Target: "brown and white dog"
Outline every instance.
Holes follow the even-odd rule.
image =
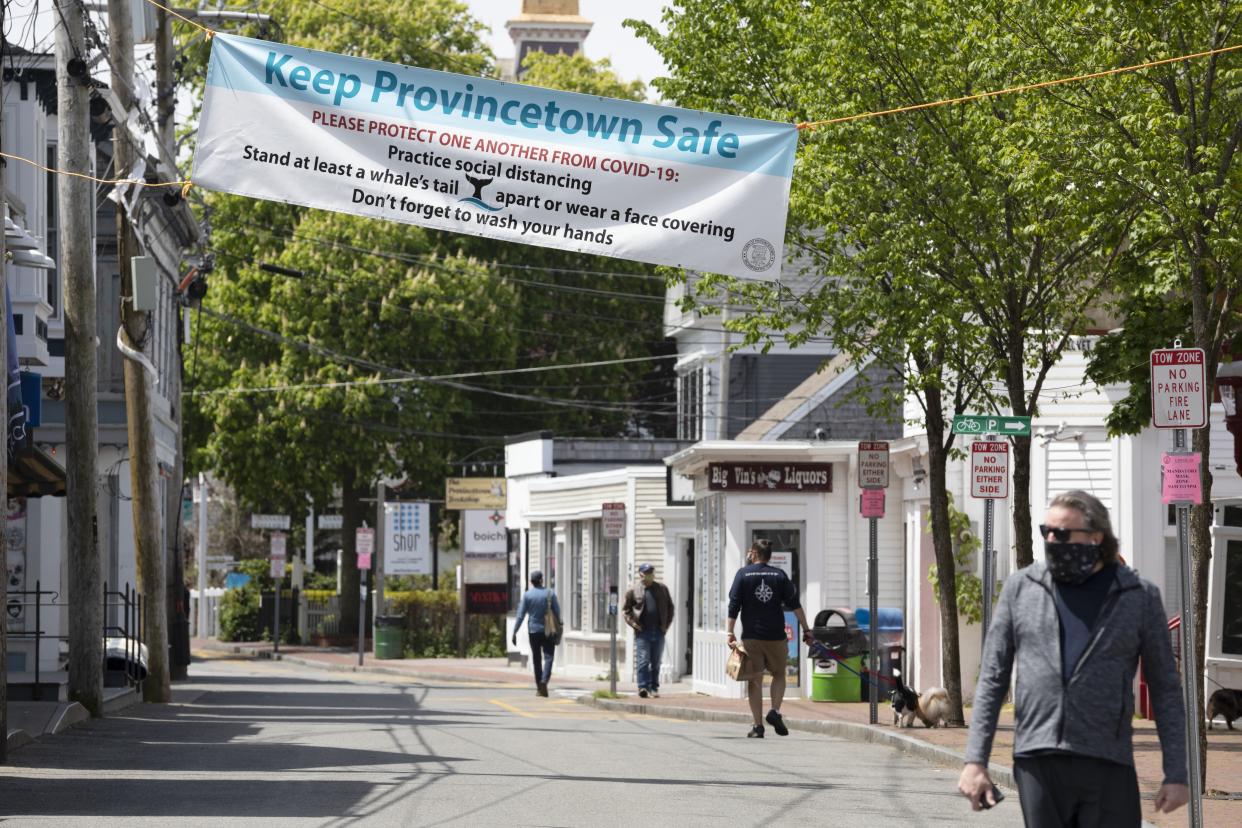
[[[890,694],[894,717],[894,726],[912,727],[916,717],[928,728],[943,725],[948,709],[948,693],[942,688],[932,687],[921,694],[900,683]]]

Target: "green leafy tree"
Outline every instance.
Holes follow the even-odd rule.
[[[1132,200],[1109,189],[1085,188],[1063,173],[1075,134],[1073,113],[1050,98],[1017,96],[828,125],[804,133],[793,182],[790,237],[799,257],[791,266],[827,276],[797,297],[777,282],[730,285],[756,313],[738,324],[753,343],[781,330],[794,344],[822,331],[858,360],[873,360],[905,379],[901,392],[918,402],[928,438],[932,528],[939,568],[953,568],[953,545],[943,473],[953,444],[948,418],[971,408],[1036,415],[1048,373],[1059,360],[1071,336],[1090,325],[1085,313],[1116,266],[1126,228],[1137,212]],[[669,62],[674,77],[655,81],[661,92],[681,104],[797,123],[841,117],[962,96],[1019,82],[1024,65],[1013,57],[1013,44],[995,37],[992,4],[845,0],[827,5],[792,1],[719,3],[686,0],[665,14],[666,35],[643,23],[637,26]],[[1017,437],[1014,442],[1014,535],[1020,567],[1032,561],[1030,439]],[[940,580],[943,670],[956,721],[962,720],[954,579]]]
[[[502,435],[541,427],[582,434],[652,434],[668,426],[668,361],[597,365],[587,369],[542,370],[549,365],[664,356],[661,322],[663,280],[641,265],[492,241],[215,193],[195,193],[210,234],[211,285],[188,358],[191,395],[185,418],[193,468],[213,467],[255,510],[300,513],[310,500],[322,511],[340,492],[343,520],[342,618],[347,632],[356,622],[358,593],[353,530],[375,516],[362,499],[378,475],[404,476],[414,491],[438,491],[448,460],[489,451],[497,459]],[[396,7],[367,0],[328,4],[282,2],[265,7],[273,22],[245,25],[242,32],[319,49],[470,74],[491,74],[494,64],[463,4],[441,0]],[[532,59],[534,76],[548,86],[641,98],[642,84],[622,84],[603,63]],[[187,72],[199,85],[209,51],[190,31]],[[514,367],[539,371],[510,377],[489,375]]]
[[[1055,94],[1080,115],[1084,138],[1077,150],[1073,174],[1092,185],[1117,189],[1144,207],[1131,232],[1132,263],[1115,286],[1123,331],[1106,338],[1094,356],[1090,375],[1098,382],[1129,382],[1130,394],[1114,411],[1109,424],[1114,433],[1135,433],[1149,423],[1148,351],[1181,337],[1183,345],[1205,349],[1207,388],[1213,388],[1220,359],[1239,330],[1238,302],[1242,241],[1238,228],[1242,210],[1242,171],[1237,154],[1242,137],[1242,57],[1235,52],[1208,56],[1059,88]],[[1172,0],[1158,4],[1067,2],[1010,6],[1002,22],[1014,42],[1024,42],[1037,59],[1037,70],[1047,76],[1072,75],[1090,69],[1130,66],[1238,45],[1242,10],[1232,0]],[[1191,604],[1196,628],[1194,663],[1198,675],[1203,672],[1208,578],[1211,555],[1212,477],[1208,463],[1201,464],[1203,503],[1191,509]],[[1206,458],[1210,452],[1210,428],[1193,430],[1191,448]],[[1206,764],[1206,736],[1201,733],[1200,756]]]

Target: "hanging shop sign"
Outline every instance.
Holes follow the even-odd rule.
[[[383,567],[386,575],[432,574],[432,563],[430,504],[425,502],[385,502]]]
[[[445,508],[449,510],[502,510],[506,508],[506,478],[448,478],[446,481]]]
[[[832,492],[832,463],[710,463],[708,471],[709,489],[717,491],[767,491]]]
[[[797,131],[793,125],[578,94],[380,62],[218,33],[213,40],[191,180],[208,189],[521,243],[746,277],[779,278]]]

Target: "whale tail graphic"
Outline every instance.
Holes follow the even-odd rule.
[[[482,179],[476,178],[466,175],[465,177],[468,182],[474,186],[473,198],[482,200],[482,194],[483,188],[490,184],[495,179],[491,178]]]

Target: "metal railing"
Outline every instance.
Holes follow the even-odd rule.
[[[140,679],[134,666],[139,663],[139,649],[145,625],[144,614],[146,607],[143,597],[127,583],[122,591],[110,591],[106,582],[102,589],[103,624],[101,646],[104,650],[103,669],[107,672],[106,640],[114,634],[124,639],[125,674],[127,683],[137,684]],[[43,629],[44,611],[69,607],[67,602],[60,601],[60,592],[41,589],[41,581],[36,581],[34,590],[13,590],[9,592],[9,607],[20,606],[23,610],[32,608],[34,616],[33,629],[9,630],[6,637],[11,641],[32,639],[34,643],[33,673],[34,677],[34,700],[42,700],[42,647],[44,640],[67,641],[68,635],[52,635]],[[109,608],[120,609],[119,623],[111,624]]]
[[[330,636],[340,634],[340,601],[339,596],[334,595],[325,599],[306,598],[307,624],[307,633],[312,639],[317,636]]]

